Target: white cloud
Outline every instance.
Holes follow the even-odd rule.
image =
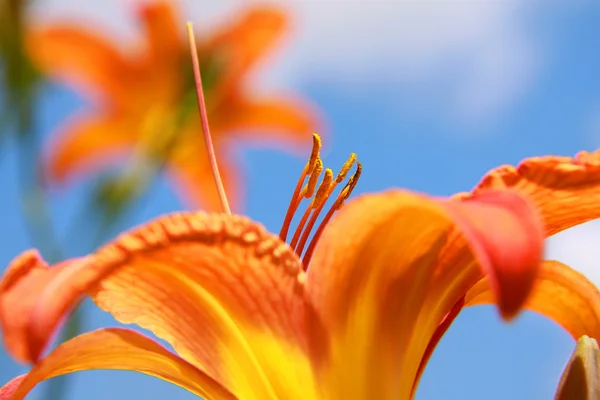
[[[552,237],[548,240],[547,255],[547,259],[555,259],[565,263],[586,275],[596,286],[600,287],[600,220],[595,220],[567,230]]]
[[[540,50],[527,28],[531,21],[531,9],[516,0],[491,1],[347,0],[271,0],[289,8],[295,18],[295,30],[285,51],[275,64],[258,77],[261,82],[268,81],[270,85],[300,81],[325,81],[339,83],[339,88],[347,88],[349,93],[363,94],[364,85],[384,85],[400,91],[409,89],[417,97],[429,98],[443,97],[442,102],[458,115],[469,118],[493,115],[511,105],[531,83],[540,64]],[[94,4],[64,0],[47,0],[39,5],[37,14],[41,19],[56,18],[65,14],[83,16],[125,36],[132,32],[126,28],[126,19],[118,8],[136,1],[110,0]],[[196,26],[208,29],[240,5],[250,0],[224,0],[202,1],[181,1],[187,17],[196,22]]]

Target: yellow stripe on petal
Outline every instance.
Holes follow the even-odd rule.
[[[168,381],[208,400],[237,400],[232,394],[207,375],[150,339],[130,330],[114,328],[99,330],[78,336],[64,343],[35,365],[29,373],[14,379],[0,389],[0,400],[21,400],[41,381],[65,374],[81,371],[103,369],[136,371]]]
[[[544,261],[535,285],[530,297],[526,303],[525,308],[539,313],[555,321],[571,334],[575,340],[585,335],[595,338],[600,338],[600,293],[597,287],[587,279],[584,275],[557,261]],[[493,302],[491,290],[486,280],[480,280],[468,293],[465,299],[465,306],[471,306],[483,304],[489,304]]]
[[[310,347],[305,316],[310,307],[304,300],[303,274],[299,260],[292,250],[276,236],[269,234],[259,225],[243,217],[200,213],[180,213],[162,217],[127,234],[98,251],[95,255],[98,265],[115,265],[115,271],[101,282],[91,295],[98,306],[111,313],[122,323],[135,323],[153,332],[173,345],[175,351],[185,359],[208,373],[229,388],[235,389],[239,382],[251,382],[256,393],[267,396],[274,391],[272,383],[280,378],[270,376],[270,368],[261,354],[264,350],[261,340],[256,340],[257,331],[266,340],[286,341],[289,348],[308,359]],[[274,368],[272,373],[283,373]]]
[[[322,313],[324,323],[332,333],[331,364],[320,373],[325,376],[325,398],[338,399],[410,399],[430,341],[439,339],[435,332],[458,299],[449,304],[442,314],[436,308],[443,290],[455,285],[455,279],[462,285],[461,276],[446,276],[445,281],[438,281],[437,273],[446,260],[444,251],[450,246],[462,256],[453,267],[458,271],[473,269],[479,274],[486,273],[498,281],[496,285],[500,306],[511,291],[506,285],[512,283],[518,288],[514,291],[522,301],[530,289],[541,259],[543,239],[541,225],[537,214],[528,202],[515,192],[492,192],[475,196],[471,201],[439,200],[405,191],[391,191],[386,193],[360,197],[348,203],[326,229],[309,268],[307,285],[315,305]],[[438,290],[432,290],[432,282],[440,283]],[[511,311],[520,305],[509,303]]]
[[[246,338],[254,350],[254,359],[239,359],[238,355],[243,352],[238,341],[231,343],[221,343],[220,355],[227,369],[239,378],[230,383],[230,390],[235,393],[240,399],[249,400],[278,400],[282,399],[291,400],[316,400],[321,399],[318,381],[319,377],[314,375],[313,367],[306,353],[286,340],[282,340],[249,327],[242,328]],[[269,379],[269,386],[264,387],[256,384],[253,374],[247,373],[259,364],[262,370],[255,372],[260,374],[262,379]]]

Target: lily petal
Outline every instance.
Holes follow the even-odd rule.
[[[540,269],[534,289],[526,303],[525,308],[539,313],[555,321],[571,334],[575,340],[585,335],[595,338],[600,338],[600,293],[597,287],[583,275],[564,264],[556,261],[545,261]],[[492,303],[492,297],[488,282],[481,279],[467,294],[464,305],[469,306]]]
[[[330,371],[332,386],[344,393],[339,397],[408,398],[428,344],[437,328],[451,307],[433,323],[421,325],[420,315],[429,316],[431,310],[423,308],[430,295],[429,287],[448,239],[459,229],[466,258],[464,268],[479,264],[484,272],[491,273],[497,278],[507,271],[516,284],[525,289],[530,285],[541,256],[543,239],[535,211],[523,198],[514,192],[480,194],[470,201],[459,204],[402,191],[392,191],[383,194],[359,197],[344,207],[325,232],[317,248],[309,271],[307,284],[316,307],[322,311],[323,319],[334,335],[332,360],[338,365],[362,366],[352,371],[344,370]],[[482,229],[494,225],[501,225],[499,230]],[[510,257],[503,256],[503,251],[516,256]],[[501,291],[501,303],[505,300]]]
[[[65,123],[64,128],[59,131],[53,141],[47,164],[47,174],[50,179],[58,182],[62,182],[77,175],[84,176],[89,173],[100,169],[114,162],[115,158],[119,157],[132,150],[136,142],[135,131],[127,119],[119,115],[97,116],[78,115]]]
[[[170,382],[206,399],[223,400],[235,400],[236,397],[204,373],[167,350],[154,341],[131,330],[115,328],[111,329],[102,329],[75,337],[59,346],[45,358],[39,361],[29,373],[15,378],[0,389],[0,400],[21,400],[41,381],[65,374],[79,371],[104,369],[119,370],[134,370]]]
[[[531,290],[542,262],[543,236],[544,231],[537,211],[529,200],[511,190],[481,191],[472,198],[448,202],[446,206],[456,221],[461,221],[459,228],[477,255],[482,271],[488,276],[502,316],[507,320],[515,316],[521,308]],[[445,257],[449,256],[447,247]],[[454,251],[459,249],[453,246]]]
[[[253,141],[259,141],[266,146],[279,145],[283,148],[290,148],[291,143],[294,149],[302,149],[309,146],[312,141],[311,132],[321,131],[320,127],[321,123],[317,117],[317,112],[306,102],[284,98],[258,99],[251,99],[237,98],[231,102],[230,107],[224,108],[222,113],[215,113],[212,124],[216,131],[228,131],[235,132],[236,136],[242,140],[247,138]]]
[[[20,362],[34,362],[40,357],[50,338],[68,310],[76,304],[88,288],[110,271],[112,265],[95,266],[89,258],[70,260],[51,267],[44,262],[36,251],[30,250],[20,255],[9,265],[0,283],[0,322],[2,326],[4,344],[8,352]]]
[[[197,125],[190,125],[187,133],[181,134],[185,138],[194,138],[184,145],[180,145],[173,149],[168,165],[169,171],[173,176],[177,189],[182,193],[182,197],[191,208],[199,208],[216,212],[221,210],[220,198],[215,183],[204,144],[197,134],[193,136],[191,134]],[[215,151],[217,155],[219,172],[231,209],[239,212],[244,190],[243,184],[244,180],[239,176],[241,172],[236,164],[230,162],[228,155],[222,152],[219,143],[215,143]]]
[[[268,52],[281,37],[286,30],[288,25],[287,17],[279,8],[267,5],[253,5],[236,20],[231,23],[202,45],[202,53],[224,60],[220,63],[224,69],[219,91],[223,93],[229,93],[233,87],[237,86],[250,68]]]
[[[477,193],[481,190],[493,188],[513,188],[529,196],[540,211],[546,225],[547,237],[568,228],[600,217],[600,151],[579,153],[574,158],[553,156],[539,157],[527,159],[516,167],[510,166],[502,166],[489,172],[475,188],[472,192]]]
[[[46,74],[78,88],[94,97],[99,96],[104,100],[116,101],[127,96],[127,87],[123,86],[122,82],[135,80],[136,70],[132,63],[112,44],[106,41],[104,37],[90,32],[82,26],[65,24],[37,29],[31,29],[27,32],[26,39],[27,50],[35,64]]]
[[[180,33],[181,27],[177,17],[175,7],[171,1],[159,1],[141,4],[139,11],[139,17],[144,28],[150,53],[154,62],[180,62],[180,57],[182,53],[183,43]]]
[[[169,342],[180,356],[216,379],[241,399],[268,399],[287,398],[294,393],[310,398],[314,383],[309,355],[307,316],[311,309],[304,301],[303,271],[299,259],[291,249],[276,236],[269,234],[259,225],[243,217],[200,213],[181,213],[165,216],[122,236],[96,253],[95,257],[97,264],[114,268],[114,272],[97,285],[90,295],[101,309],[109,312],[120,322],[137,324]]]

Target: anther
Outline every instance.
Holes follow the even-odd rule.
[[[323,179],[319,187],[315,196],[305,211],[300,221],[299,222],[291,242],[290,243],[291,248],[295,248],[302,233],[307,220],[312,211],[320,208],[327,198],[327,193],[332,184],[333,173],[330,169],[326,169]],[[310,233],[310,229],[306,234],[308,235]]]
[[[345,162],[336,178],[336,183],[339,183],[343,181],[356,160],[356,154],[352,152],[349,158],[346,162]]]
[[[319,157],[320,150],[322,146],[320,136],[315,133],[313,133],[313,145],[310,157],[307,165],[308,169],[307,173],[312,175],[312,172]]]
[[[329,194],[329,190],[332,185],[333,174],[332,170],[328,168],[325,172],[323,179],[318,189],[311,206],[314,209],[321,207],[327,199]]]
[[[356,170],[338,196],[335,202],[321,222],[316,231],[312,239],[302,260],[305,272],[307,270],[315,248],[325,228],[335,212],[341,208],[344,202],[351,194],[357,183],[362,171],[362,165],[358,161]]]
[[[313,146],[310,158],[304,168],[294,191],[280,234],[280,239],[285,241],[287,236],[292,219],[303,198],[312,199],[302,216],[291,240],[290,245],[297,255],[301,256],[310,234],[323,208],[338,184],[345,180],[352,166],[356,163],[356,170],[338,195],[335,201],[319,225],[309,244],[303,259],[304,271],[308,266],[314,249],[325,227],[335,212],[340,209],[344,201],[348,198],[355,187],[362,170],[361,164],[356,161],[356,154],[352,153],[348,159],[343,165],[335,179],[331,169],[326,169],[319,185],[317,186],[318,179],[323,171],[323,163],[319,155],[321,144],[319,136],[313,133]],[[304,183],[308,176],[308,183]]]
[[[307,198],[311,198],[313,195],[320,175],[323,169],[323,164],[321,159],[317,158],[315,166],[310,175],[306,191],[302,197]]]
[[[313,146],[309,160],[305,166],[298,181],[291,199],[279,236],[282,241],[286,240],[290,225],[293,217],[299,205],[301,200],[304,196],[303,191],[303,187],[306,177],[312,175],[317,165],[321,146],[321,142],[320,138],[317,134],[313,134]],[[310,190],[307,186],[305,193],[306,193]]]
[[[342,190],[340,194],[340,199],[337,210],[341,208],[344,202],[350,195],[354,189],[362,172],[362,166],[360,162],[357,162],[357,167],[355,173],[351,177],[348,182]]]

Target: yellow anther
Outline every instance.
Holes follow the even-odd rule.
[[[312,197],[314,193],[315,189],[317,185],[318,179],[323,169],[323,163],[321,159],[317,157],[316,163],[314,166],[314,170],[310,174],[307,189],[303,197],[308,198]]]
[[[339,183],[343,181],[356,160],[356,154],[352,152],[349,158],[346,162],[345,162],[336,178],[336,183]]]
[[[314,209],[318,208],[327,200],[329,193],[329,189],[332,183],[333,178],[333,174],[332,170],[328,168],[325,171],[323,179],[318,189],[317,190],[316,194],[312,203],[312,208]]]
[[[319,159],[319,155],[321,147],[321,140],[318,134],[314,133],[313,134],[313,145],[311,153],[309,160],[307,164],[307,174],[312,174],[313,171],[316,166],[317,160]]]
[[[351,193],[354,189],[360,177],[362,170],[362,166],[360,162],[357,162],[356,172],[352,175],[347,183],[340,193],[338,197],[339,202],[337,206],[337,210],[341,208],[345,200],[349,197]]]

